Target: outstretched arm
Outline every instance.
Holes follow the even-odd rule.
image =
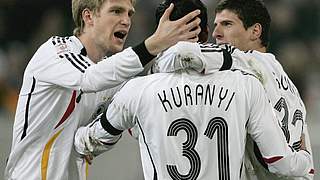
[[[261,83],[256,81],[250,85],[251,91],[247,92],[252,95],[251,102],[251,110],[250,117],[248,121],[248,132],[252,138],[257,144],[260,151],[263,159],[267,166],[269,171],[275,173],[286,176],[301,177],[309,177],[313,175],[313,171],[312,158],[311,154],[307,151],[301,150],[297,152],[292,150],[288,145],[276,118],[273,112],[272,106],[270,105],[268,101]]]

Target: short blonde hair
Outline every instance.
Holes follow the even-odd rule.
[[[98,13],[105,2],[109,0],[72,0],[72,12],[73,20],[75,24],[75,28],[73,32],[74,35],[76,36],[80,36],[83,32],[84,26],[84,22],[82,16],[82,14],[83,10],[87,8],[95,13]],[[132,4],[134,5],[136,0],[131,0]]]
[[[82,16],[82,14],[83,10],[87,8],[95,12],[99,12],[100,9],[103,4],[106,0],[72,0],[72,14],[75,25],[75,28],[73,32],[74,35],[77,36],[81,35],[83,31],[84,27],[84,22]]]

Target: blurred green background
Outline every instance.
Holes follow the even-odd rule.
[[[70,0],[35,0],[31,1],[5,0],[0,0],[0,123],[0,179],[4,178],[3,173],[7,157],[10,150],[15,109],[17,98],[22,81],[24,68],[38,47],[50,37],[54,35],[67,36],[72,34],[73,26]],[[319,172],[320,166],[320,98],[320,0],[265,0],[272,18],[270,52],[274,53],[299,90],[307,108],[307,120],[311,137],[316,173],[315,180],[320,180]],[[137,142],[125,134],[124,137],[114,149],[95,160],[89,171],[89,179],[98,180],[102,179],[125,180],[138,180],[143,179]],[[132,28],[125,46],[135,45],[151,34],[155,29],[154,9],[161,0],[138,0],[135,7],[137,12],[134,16]],[[212,28],[214,14],[213,9],[218,1],[214,0],[201,0],[208,6],[209,24]]]

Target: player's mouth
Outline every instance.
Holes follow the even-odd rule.
[[[114,33],[114,37],[122,42],[123,41],[124,41],[128,33],[127,31],[118,31]]]

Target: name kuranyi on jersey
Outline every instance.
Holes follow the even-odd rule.
[[[210,84],[199,84],[196,86],[191,86],[186,84],[180,87],[178,86],[175,88],[165,89],[157,93],[159,101],[162,106],[164,111],[167,112],[175,108],[179,108],[182,106],[188,106],[207,105],[216,107],[224,109],[224,111],[227,111],[235,95],[235,92],[228,89],[222,86],[218,86]]]

